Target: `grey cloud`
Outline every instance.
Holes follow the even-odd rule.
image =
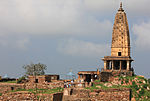
[[[11,48],[17,50],[19,50],[17,49],[24,51],[28,50],[28,48],[27,47],[30,42],[29,38],[24,36],[18,36],[8,35],[10,36],[1,35],[0,38],[0,47],[5,49],[6,48]]]
[[[88,57],[101,57],[107,54],[108,54],[109,46],[108,44],[98,44],[91,42],[82,41],[80,40],[71,39],[61,42],[60,43],[57,50],[61,53],[73,56],[77,56],[81,57],[79,56]]]
[[[107,15],[105,14],[109,15],[113,10],[114,12],[114,8],[118,9],[119,7],[119,2],[122,0],[113,0],[111,1],[105,0],[60,0],[12,0],[1,0],[0,3],[0,29],[2,33],[0,33],[1,34],[5,33],[6,34],[29,34],[38,35],[36,34],[42,35],[46,34],[51,35],[62,35],[66,34],[73,35],[84,35],[97,34],[102,28],[102,32],[98,35],[109,32],[107,31],[111,29],[112,25],[110,21],[100,17]],[[147,11],[149,8],[150,10],[149,5],[150,1],[148,0],[125,0],[127,1],[123,1],[125,7],[129,13],[130,13],[134,15],[138,14],[139,15],[150,15]],[[94,12],[98,15],[93,15],[92,11],[93,12]],[[99,20],[100,18],[104,20],[101,21]],[[98,16],[99,18],[96,17]]]
[[[1,13],[0,20],[0,28],[2,33],[0,33],[0,34],[4,34],[5,32],[5,35],[10,34],[22,34],[31,35],[29,34],[38,35],[36,34],[42,35],[46,34],[51,35],[62,35],[66,34],[73,35],[81,35],[85,34],[88,35],[93,34],[97,34],[99,30],[99,29],[103,29],[101,33],[99,34],[103,34],[104,32],[108,32],[108,31],[112,26],[111,22],[107,19],[103,19],[103,21],[100,21],[96,18],[97,17],[87,13],[86,10],[87,8],[81,0],[30,0],[14,0],[12,1],[6,0],[4,1],[0,1],[0,15]]]
[[[150,48],[150,21],[146,22],[143,22],[139,24],[134,24],[132,30],[133,30],[133,34],[137,35],[136,36],[135,44],[139,51],[140,50],[149,50]]]

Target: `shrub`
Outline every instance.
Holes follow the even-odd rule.
[[[144,84],[143,87],[144,88],[146,89],[148,85],[146,84]]]
[[[145,92],[143,88],[142,87],[140,92],[139,90],[139,94],[141,95],[144,95]]]
[[[22,83],[23,80],[26,80],[24,76],[20,77],[17,81],[17,83]]]
[[[139,90],[139,87],[136,85],[134,85],[134,88],[137,90]]]
[[[133,80],[132,85],[136,85],[135,80],[134,82]]]
[[[142,82],[143,81],[139,81],[140,85]]]
[[[123,80],[123,77],[121,76],[119,76],[119,80]]]
[[[150,97],[150,92],[149,91],[145,91],[145,94],[144,95],[148,97],[149,99]]]
[[[135,82],[134,80],[132,83],[132,86],[131,87],[137,90],[139,90],[139,88]]]
[[[137,76],[134,72],[133,75],[133,76]]]
[[[125,83],[129,83],[129,80],[127,79],[126,78]]]
[[[124,84],[123,80],[122,82],[121,80],[121,84]]]
[[[150,85],[150,79],[149,77],[148,82]]]
[[[138,76],[138,79],[140,79],[144,80],[146,78]]]
[[[95,82],[100,82],[100,80],[95,80]]]

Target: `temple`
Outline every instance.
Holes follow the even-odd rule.
[[[111,56],[104,56],[104,58],[102,59],[104,62],[104,67],[102,71],[103,72],[110,72],[114,73],[111,75],[118,73],[118,75],[123,74],[131,76],[133,75],[133,69],[131,67],[131,63],[133,60],[130,55],[130,41],[129,28],[126,14],[123,9],[122,7],[122,3],[120,3],[120,7],[115,17],[113,28],[112,36],[111,51]]]

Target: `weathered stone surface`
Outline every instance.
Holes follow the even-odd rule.
[[[0,101],[62,101],[63,94],[62,93],[50,94],[36,94],[24,91],[19,91],[21,92],[14,92],[6,93],[1,96],[0,97]]]
[[[43,89],[53,89],[59,87],[63,88],[64,86],[64,82],[62,81],[57,81],[57,82],[43,83],[36,83],[38,84],[34,83],[29,83],[31,82],[27,83],[20,84],[12,83],[0,83],[0,93],[5,93],[13,91],[19,89],[36,89],[34,88]]]
[[[66,96],[64,94],[63,99],[63,101],[129,101],[131,100],[130,95],[130,89],[109,89],[105,90],[99,89],[101,90],[94,90],[92,93],[91,90],[81,89],[73,89],[72,92],[73,92],[72,95]],[[75,94],[74,92],[75,90]]]
[[[0,93],[5,93],[13,90],[20,89],[24,89],[24,84],[20,84],[12,83],[0,83]]]
[[[122,5],[121,3],[120,8],[117,13],[115,17],[115,19],[113,27],[112,39],[111,52],[111,56],[118,56],[118,52],[121,52],[121,56],[130,56],[130,41],[129,30],[127,18],[126,14],[123,9],[122,6]],[[120,10],[121,9],[123,10]]]
[[[104,86],[108,87],[112,87],[112,84],[110,83],[105,83]]]

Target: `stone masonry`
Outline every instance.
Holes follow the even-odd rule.
[[[64,89],[64,92],[63,101],[130,101],[131,99],[131,90],[129,89],[109,89],[105,90],[101,89],[92,91],[91,90],[81,89],[82,88],[78,89],[74,89],[68,88],[69,89]]]

